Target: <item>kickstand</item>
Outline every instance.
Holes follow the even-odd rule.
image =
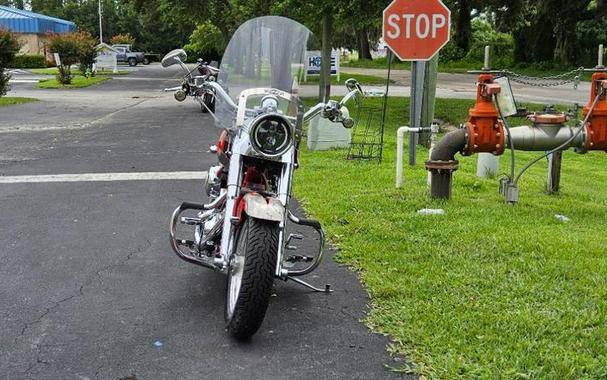
[[[286,280],[291,280],[297,283],[314,291],[315,292],[320,292],[329,293],[333,292],[333,291],[330,284],[326,284],[324,289],[321,289],[314,286],[300,279],[293,277],[287,277]]]

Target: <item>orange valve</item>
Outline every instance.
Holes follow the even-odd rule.
[[[599,99],[586,126],[586,139],[585,150],[600,150],[607,151],[607,103],[606,94],[604,93]],[[603,72],[597,72],[592,75],[592,81],[590,99],[588,104],[583,109],[583,114],[585,119],[597,95],[607,87],[607,73]]]
[[[470,155],[474,153],[482,152],[491,153],[495,155],[501,155],[504,151],[505,138],[503,125],[499,118],[499,114],[493,102],[493,95],[498,94],[501,90],[500,85],[493,82],[493,75],[488,73],[484,73],[479,76],[477,87],[477,96],[475,106],[469,110],[469,118],[466,124],[467,134],[467,143],[462,152],[463,155]]]

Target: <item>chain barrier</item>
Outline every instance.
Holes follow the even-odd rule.
[[[506,77],[510,80],[517,83],[537,87],[554,87],[572,83],[574,84],[574,89],[577,89],[581,79],[581,75],[584,71],[583,67],[578,68],[562,74],[552,76],[540,77],[535,77],[518,74],[512,71],[504,70],[496,76],[501,77]]]

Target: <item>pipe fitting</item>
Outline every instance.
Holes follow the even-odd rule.
[[[452,175],[459,167],[459,163],[457,160],[439,161],[428,160],[425,164],[426,168],[430,173],[431,179],[430,193],[432,198],[439,199],[450,199],[452,191]]]
[[[430,161],[455,161],[455,154],[464,150],[468,142],[468,136],[467,129],[461,128],[447,133],[435,146],[430,157]]]

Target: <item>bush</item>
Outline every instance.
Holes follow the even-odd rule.
[[[15,36],[9,31],[0,28],[0,97],[6,94],[9,88],[8,83],[10,75],[4,71],[11,65],[19,48],[19,44]]]
[[[607,42],[607,21],[602,16],[601,18],[582,21],[577,24],[576,29],[576,34],[578,43],[579,55],[579,63],[587,67],[594,67],[597,63],[598,45]]]
[[[111,38],[111,44],[125,44],[134,45],[136,41],[136,40],[130,33],[126,33],[124,34],[120,34],[116,35]]]
[[[13,68],[17,68],[21,69],[28,68],[47,68],[47,61],[45,55],[16,55],[11,66]]]
[[[465,60],[471,63],[477,64],[480,68],[484,61],[484,49],[486,45],[491,46],[491,66],[495,68],[512,66],[514,59],[514,42],[513,38],[510,34],[497,32],[490,23],[476,18],[472,23],[473,30],[472,41],[469,52],[466,55]]]
[[[64,85],[71,83],[72,76],[71,73],[71,66],[79,61],[81,54],[81,41],[80,34],[76,32],[60,34],[52,34],[48,36],[50,52],[59,54],[61,65],[58,65],[59,73],[57,76],[57,80]]]
[[[451,39],[444,48],[440,49],[440,60],[446,62],[453,62],[462,60],[466,56],[466,52],[462,49],[458,47],[455,43],[454,39]]]

